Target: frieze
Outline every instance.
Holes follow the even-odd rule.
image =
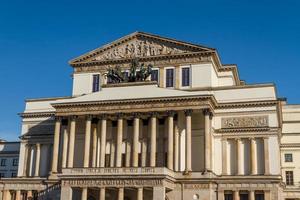
[[[184,187],[184,189],[193,189],[191,190],[198,189],[209,189],[209,184],[185,184]]]
[[[222,118],[221,127],[224,128],[245,128],[262,127],[268,127],[269,125],[269,123],[268,116],[253,116],[251,117],[236,117]]]
[[[126,187],[130,186],[134,187],[135,186],[151,187],[156,186],[162,186],[163,184],[163,180],[157,179],[130,179],[122,180],[124,179],[106,180],[84,180],[77,179],[73,180],[66,180],[62,181],[62,185],[68,186],[79,187],[97,187],[101,186],[108,187],[113,187],[126,186]]]

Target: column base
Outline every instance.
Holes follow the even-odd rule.
[[[48,179],[50,179],[54,180],[58,179],[57,173],[50,173],[48,177]]]
[[[191,171],[187,170],[186,169],[183,173],[183,175],[190,175],[191,173]]]

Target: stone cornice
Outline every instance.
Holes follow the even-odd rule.
[[[19,113],[19,116],[23,118],[42,118],[53,117],[55,116],[55,112],[32,112],[28,113]]]
[[[300,143],[291,143],[289,144],[281,144],[280,147],[285,147],[290,148],[288,147],[292,148],[295,147],[296,148],[300,148]]]
[[[248,128],[247,127],[243,128],[227,128],[217,129],[216,128],[215,133],[227,133],[242,132],[268,132],[272,130],[270,127],[253,128]]]
[[[162,98],[150,99],[132,99],[112,101],[90,102],[66,103],[55,103],[51,105],[56,109],[56,116],[63,116],[72,114],[74,115],[97,114],[109,114],[119,112],[127,113],[138,112],[164,111],[167,109],[175,110],[194,109],[209,108],[213,109],[216,105],[216,101],[212,95],[203,96],[195,95],[197,96],[175,97]]]

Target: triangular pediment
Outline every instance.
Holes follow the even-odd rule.
[[[135,33],[128,35],[108,44],[96,49],[81,56],[70,61],[70,64],[79,63],[79,62],[106,61],[118,59],[126,59],[147,57],[165,55],[172,55],[193,52],[197,52],[210,51],[215,49],[202,46],[167,38],[146,33],[139,32],[135,32]]]

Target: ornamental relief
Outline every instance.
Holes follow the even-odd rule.
[[[161,55],[167,55],[183,53],[190,52],[192,51],[191,48],[187,48],[183,46],[176,45],[164,42],[159,43],[153,40],[145,39],[135,39],[126,43],[105,51],[101,54],[100,55],[95,57],[94,60],[97,61],[118,59],[127,58],[145,57]]]
[[[221,128],[246,128],[263,127],[268,127],[269,125],[269,123],[268,116],[254,116],[252,117],[238,117],[222,118],[221,123]]]

